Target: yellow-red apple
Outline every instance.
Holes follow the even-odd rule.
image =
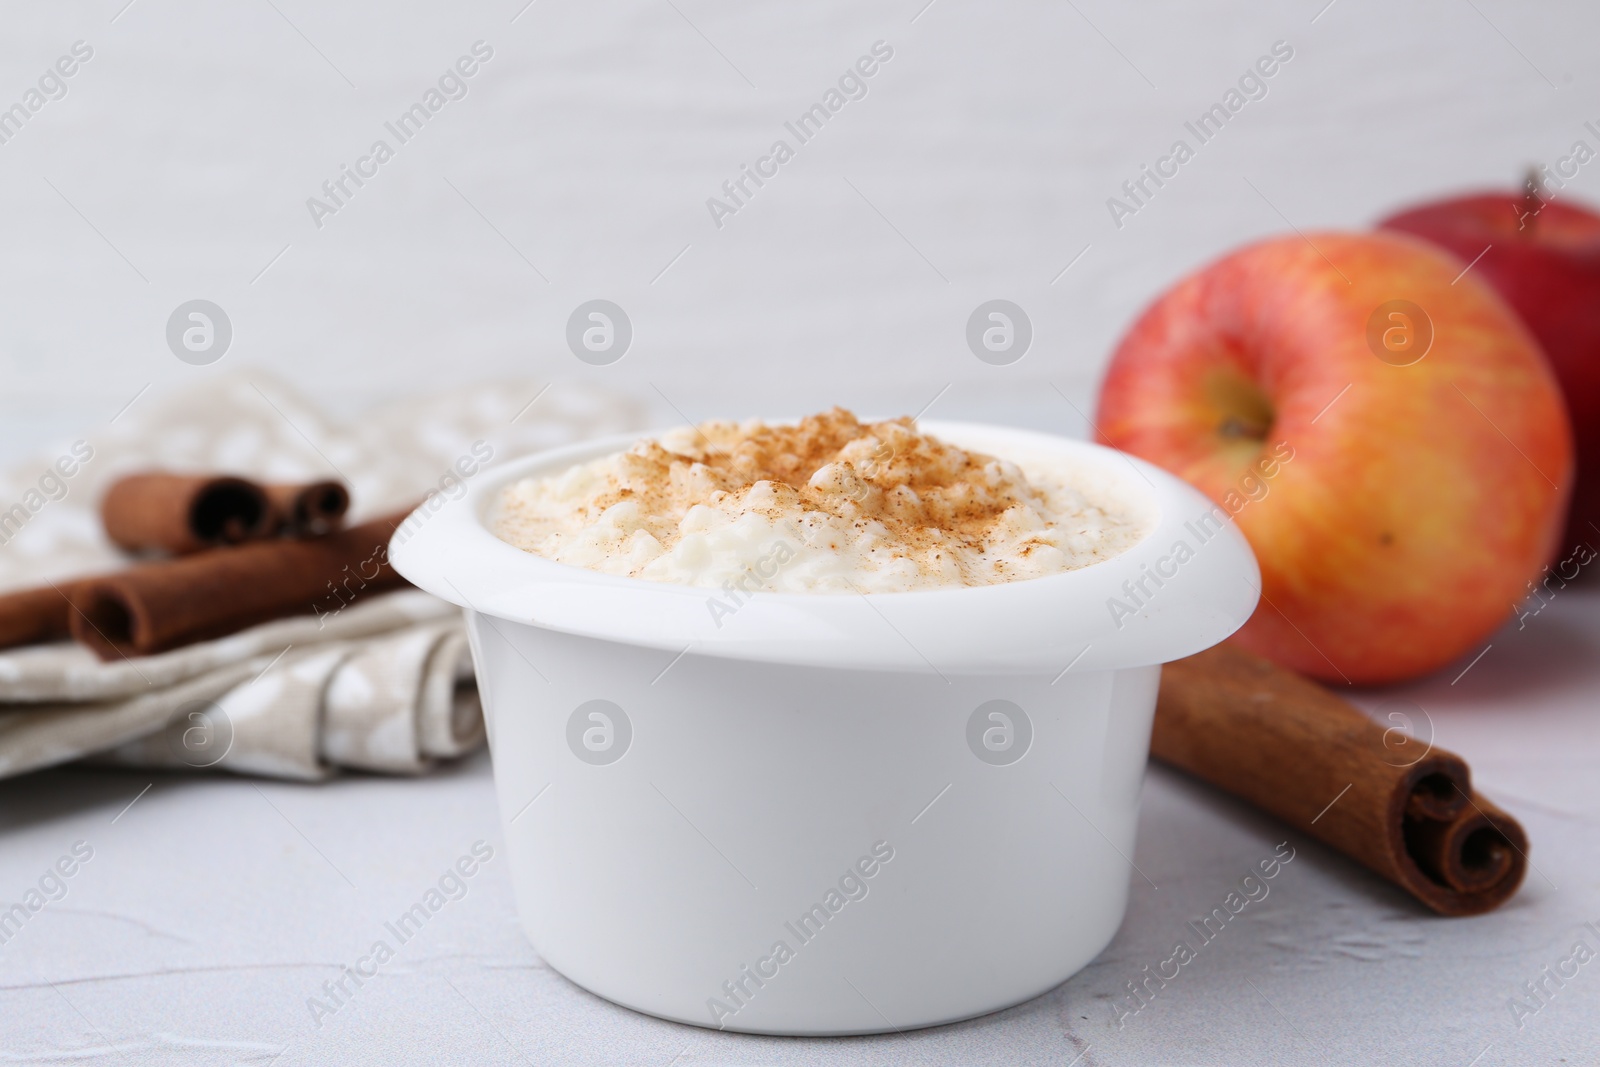
[[[1235,640],[1252,650],[1317,678],[1355,683],[1395,682],[1430,672],[1477,648],[1511,613],[1556,546],[1572,481],[1572,438],[1562,397],[1537,343],[1505,302],[1446,253],[1413,238],[1395,234],[1314,233],[1267,240],[1233,253],[1182,281],[1148,308],[1118,345],[1102,387],[1096,423],[1101,440],[1173,471],[1225,506],[1255,550],[1262,572],[1262,603]]]

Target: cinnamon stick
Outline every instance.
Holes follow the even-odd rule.
[[[265,492],[254,481],[228,476],[149,472],[125,476],[112,485],[101,502],[102,521],[108,537],[118,546],[133,552],[159,551],[183,556],[216,545],[234,544],[266,536],[271,530],[273,517]]]
[[[1390,731],[1316,683],[1226,643],[1164,667],[1152,739],[1154,756],[1262,809],[1358,861],[1444,916],[1475,915],[1494,909],[1515,894],[1527,871],[1529,843],[1518,821],[1473,791],[1468,767],[1460,757],[1415,740],[1396,748]]]
[[[85,581],[80,609],[69,621],[72,636],[103,659],[160,652],[202,640],[221,637],[265,621],[300,614],[330,615],[359,598],[406,584],[388,563],[387,545],[393,532],[408,515],[410,509],[320,537],[262,541],[140,566]]]
[[[349,492],[341,482],[330,480],[295,484],[269,484],[263,487],[272,515],[272,526],[278,531],[293,536],[306,536],[330,532],[341,525],[350,502]]]
[[[85,584],[80,580],[26,589],[0,595],[0,649],[47,642],[66,640],[70,635],[69,625],[74,602],[81,602]]]

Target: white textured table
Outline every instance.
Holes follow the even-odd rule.
[[[1124,927],[1100,960],[1052,992],[1017,1008],[963,1024],[883,1038],[791,1040],[726,1035],[646,1018],[586,994],[543,965],[517,929],[505,862],[498,853],[331,1016],[307,1006],[378,938],[397,944],[387,926],[479,840],[497,849],[500,838],[487,757],[418,782],[354,777],[314,786],[67,769],[0,784],[0,894],[16,899],[79,840],[94,850],[52,901],[0,949],[0,1058],[53,1063],[85,1057],[153,1064],[302,1063],[643,1064],[918,1063],[1080,1064],[1391,1063],[1503,1065],[1590,1061],[1600,1003],[1600,962],[1585,966],[1519,1027],[1507,1000],[1584,940],[1600,948],[1584,921],[1600,922],[1600,851],[1596,851],[1600,747],[1594,695],[1600,688],[1600,590],[1566,590],[1519,633],[1514,623],[1456,686],[1446,676],[1403,693],[1430,712],[1438,743],[1468,756],[1481,789],[1525,822],[1536,867],[1521,893],[1498,913],[1468,920],[1440,920],[1347,861],[1203,787],[1158,767],[1148,779],[1135,862],[1160,890],[1131,873],[1132,897]],[[1263,901],[1246,909],[1143,1009],[1119,1021],[1126,983],[1163,958],[1254,863],[1287,838],[1298,851]]]
[[[516,373],[620,383],[652,401],[663,419],[802,409],[839,402],[874,411],[915,411],[938,393],[938,417],[983,417],[1081,434],[1087,405],[1107,351],[1134,311],[1179,274],[1243,241],[1290,227],[1361,226],[1402,203],[1468,185],[1509,183],[1529,160],[1555,161],[1595,117],[1595,4],[1370,0],[1117,4],[1113,0],[760,4],[721,0],[495,3],[98,0],[9,9],[0,20],[0,109],[81,39],[96,55],[0,149],[6,252],[0,264],[0,450],[9,458],[101,425],[133,398],[216,372],[267,367],[330,405]],[[1506,1001],[1600,917],[1600,859],[1596,856],[1600,595],[1568,589],[1521,633],[1506,633],[1457,686],[1440,677],[1409,694],[1432,711],[1440,743],[1467,755],[1484,790],[1526,823],[1539,871],[1506,910],[1477,920],[1442,922],[1313,845],[1150,1006],[1115,1029],[1114,999],[1283,834],[1241,807],[1159,770],[1150,777],[1136,861],[1161,889],[1136,878],[1126,926],[1100,962],[1049,995],[998,1016],[902,1038],[802,1041],[735,1038],[649,1020],[584,995],[542,966],[515,928],[503,861],[492,861],[344,1008],[316,1028],[304,1003],[497,823],[485,759],[419,782],[353,778],[307,788],[211,777],[151,779],[118,772],[67,769],[0,784],[0,899],[17,899],[80,839],[95,849],[67,891],[0,949],[0,1062],[632,1064],[855,1062],[1172,1064],[1408,1062],[1482,1067],[1592,1060],[1600,1041],[1600,964],[1590,964],[1518,1031]],[[871,87],[719,230],[704,203],[879,38],[897,50]],[[1147,207],[1116,229],[1104,204],[1279,39],[1297,56]],[[480,38],[496,56],[347,206],[317,229],[305,204]],[[637,332],[628,356],[610,368],[578,365],[562,338],[572,308],[597,295],[625,305]],[[996,296],[1018,301],[1035,320],[1035,347],[1010,368],[978,363],[962,337],[972,307]],[[163,335],[174,307],[199,296],[227,309],[233,347],[213,368],[179,363]],[[1600,166],[1588,165],[1569,191],[1595,200]]]

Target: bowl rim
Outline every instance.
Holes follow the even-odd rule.
[[[434,493],[401,524],[390,544],[389,561],[412,584],[470,611],[547,630],[660,649],[669,653],[838,668],[897,670],[941,675],[1102,670],[1164,662],[1200,651],[1228,637],[1250,617],[1259,596],[1260,571],[1249,546],[1226,510],[1168,472],[1126,453],[1087,441],[991,424],[919,419],[919,429],[963,447],[998,455],[1062,456],[1112,478],[1151,510],[1144,537],[1122,553],[1075,570],[996,585],[878,593],[750,593],[730,611],[723,590],[607,574],[545,559],[498,539],[487,527],[487,515],[503,487],[521,478],[552,473],[659,436],[666,431],[615,435],[546,450],[487,466],[455,500]],[[1174,562],[1180,541],[1189,554]]]

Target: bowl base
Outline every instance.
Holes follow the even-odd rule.
[[[868,1036],[907,1032],[958,1023],[1004,1011],[1028,1002],[1053,990],[1079,973],[1091,960],[1022,995],[1009,995],[989,1005],[972,1010],[896,1024],[885,1020],[877,1026],[782,1025],[772,1026],[734,1024],[732,1019],[720,1026],[710,1025],[702,1015],[691,1018],[605,994],[568,975],[552,964],[551,969],[585,992],[618,1006],[650,1017],[712,1031],[760,1036],[801,1037],[835,1037]]]

